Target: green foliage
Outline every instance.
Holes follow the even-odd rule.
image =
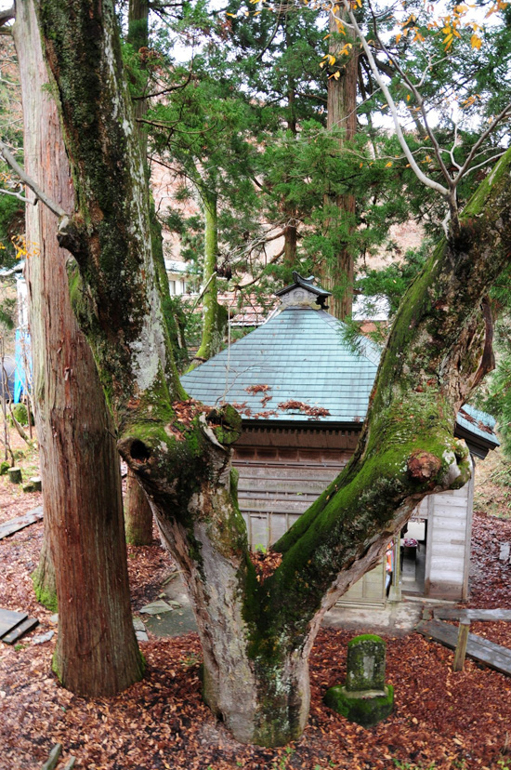
[[[12,416],[20,425],[24,426],[28,426],[28,411],[26,405],[22,403],[17,403],[12,408]]]
[[[12,41],[4,37],[0,59],[0,133],[2,140],[12,149],[19,163],[23,161],[22,144],[21,96],[18,78],[16,57]],[[24,230],[24,203],[11,195],[3,193],[0,197],[0,265],[4,267],[11,267],[15,263],[16,252],[10,240],[15,236],[20,236]],[[0,188],[11,193],[23,194],[24,188],[4,161],[0,158]]]
[[[389,299],[392,316],[396,313],[402,298],[407,288],[426,263],[429,256],[431,247],[429,241],[424,241],[420,248],[408,250],[402,262],[394,262],[386,267],[379,270],[370,270],[357,279],[356,287],[363,294],[369,297],[373,296],[384,295]]]

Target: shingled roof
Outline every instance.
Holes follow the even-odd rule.
[[[362,338],[360,351],[356,351],[342,338],[342,324],[325,311],[304,306],[294,307],[288,306],[266,323],[182,378],[183,385],[191,396],[209,405],[214,405],[224,401],[236,404],[246,419],[269,419],[284,422],[317,419],[330,423],[355,423],[363,421],[368,405],[369,396],[377,369],[379,353],[375,345]],[[295,406],[283,407],[293,401]]]
[[[344,324],[317,306],[328,293],[312,285],[312,279],[302,279],[281,293],[289,294],[292,288],[300,289],[296,303],[284,305],[281,311],[263,325],[182,378],[182,383],[190,396],[212,406],[225,402],[233,404],[242,414],[244,421],[270,422],[274,424],[314,422],[318,427],[353,426],[363,423],[380,356],[380,350],[371,340],[361,337],[355,347],[348,342],[343,331]],[[493,430],[495,423],[492,417],[465,405],[457,416],[457,433],[470,441],[471,449],[481,457],[499,444]]]

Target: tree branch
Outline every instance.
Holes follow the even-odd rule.
[[[6,162],[28,188],[29,187],[39,200],[51,210],[54,214],[60,218],[67,217],[67,213],[56,203],[47,196],[31,178],[27,175],[14,158],[5,144],[0,140],[0,153]]]
[[[511,113],[511,103],[509,103],[493,121],[483,133],[479,137],[471,149],[468,156],[455,179],[456,183],[462,178],[467,171],[469,165],[473,159],[477,151],[485,140],[494,129],[495,126],[507,116]]]
[[[15,9],[13,5],[11,8],[0,11],[0,27],[6,24],[7,22],[15,19]]]
[[[412,169],[420,181],[426,186],[441,194],[444,198],[448,199],[449,195],[449,189],[430,178],[420,169],[416,162],[403,134],[396,105],[389,90],[380,73],[371,50],[357,22],[348,0],[342,0],[344,8],[350,19],[351,24],[361,43],[375,79],[382,91],[387,102],[394,124],[398,140]],[[330,12],[335,16],[333,9]]]
[[[13,192],[2,188],[1,190],[0,188],[0,194],[4,195],[8,195],[16,198],[24,203],[26,203],[30,202],[29,200],[20,193]],[[34,204],[35,206],[35,202],[33,202]]]

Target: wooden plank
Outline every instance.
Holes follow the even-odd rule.
[[[20,530],[42,519],[43,517],[43,506],[38,506],[37,508],[23,515],[10,520],[0,525],[0,540],[11,535]]]
[[[8,610],[0,609],[0,639],[28,617],[28,613],[22,613]]]
[[[497,622],[502,621],[507,622],[511,622],[511,610],[505,609],[479,609],[449,608],[435,608],[434,613],[435,619],[454,620],[459,620],[466,619],[472,621],[484,621]]]
[[[323,475],[330,474],[337,474],[341,472],[343,466],[331,463],[319,463],[315,464],[298,462],[292,463],[272,461],[274,462],[257,460],[242,462],[235,459],[234,464],[241,474],[253,471],[257,475],[263,475],[269,471],[287,474],[291,477],[298,478],[302,470],[310,477],[319,474]]]
[[[62,751],[62,744],[58,743],[52,748],[48,760],[42,765],[41,770],[53,770],[56,766],[58,762],[60,755]]]
[[[511,650],[495,644],[473,634],[468,634],[466,654],[478,661],[504,674],[511,676]],[[457,629],[441,621],[434,620],[430,621],[421,621],[417,627],[418,632],[439,642],[452,649],[456,649],[457,639]]]
[[[253,513],[267,514],[276,513],[295,513],[300,514],[304,512],[309,506],[306,499],[301,498],[297,499],[281,500],[272,499],[266,500],[260,498],[247,500],[243,496],[239,496],[239,504],[240,508],[244,513],[248,512]]]
[[[318,495],[325,489],[325,482],[316,480],[311,480],[303,479],[297,480],[274,478],[275,477],[249,479],[240,477],[238,484],[238,491],[254,493],[260,491],[264,493],[273,493],[278,492],[282,494],[301,494],[306,493]]]
[[[15,627],[7,634],[2,637],[2,642],[9,644],[13,644],[17,642],[25,633],[27,633],[34,628],[39,624],[38,620],[34,618],[27,618]]]

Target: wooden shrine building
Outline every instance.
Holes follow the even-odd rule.
[[[295,283],[278,292],[282,306],[266,323],[182,378],[184,387],[191,396],[211,406],[226,401],[233,404],[243,416],[243,434],[235,445],[233,462],[239,473],[239,502],[253,548],[266,547],[277,540],[311,504],[348,461],[357,444],[379,360],[379,348],[370,340],[360,337],[355,348],[344,338],[343,325],[324,310],[329,293],[295,273]],[[402,592],[458,601],[467,597],[474,479],[460,490],[427,496],[416,511],[407,533],[390,544],[385,561],[362,578],[341,599],[342,604],[383,606],[389,597],[398,600]],[[493,432],[494,422],[489,416],[465,406],[457,416],[455,435],[466,440],[473,457],[482,458],[499,444]]]

